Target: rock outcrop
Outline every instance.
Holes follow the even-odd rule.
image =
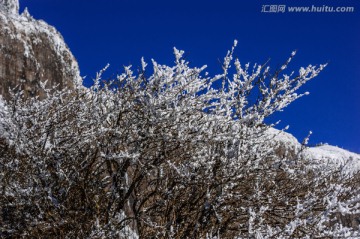
[[[0,94],[6,99],[10,98],[10,89],[23,89],[26,97],[37,96],[43,99],[44,95],[40,90],[39,83],[47,81],[47,87],[58,86],[60,89],[66,87],[72,88],[76,84],[81,84],[81,80],[78,65],[74,57],[65,43],[60,33],[53,27],[41,20],[35,20],[26,9],[20,16],[19,11],[19,0],[0,0]]]

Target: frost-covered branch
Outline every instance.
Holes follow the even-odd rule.
[[[89,90],[79,87],[72,90],[43,89],[47,94],[47,99],[21,99],[21,93],[14,94],[13,100],[8,102],[0,101],[0,181],[1,191],[0,202],[2,213],[0,224],[0,235],[6,237],[43,237],[150,238],[281,238],[286,238],[347,233],[358,234],[350,228],[345,229],[335,219],[338,213],[355,214],[359,212],[359,203],[355,188],[348,185],[358,185],[359,178],[352,175],[346,175],[336,168],[319,170],[319,166],[300,153],[279,154],[281,146],[269,132],[271,126],[264,123],[265,119],[307,93],[297,93],[300,87],[319,73],[326,65],[302,67],[298,73],[284,73],[295,53],[279,69],[272,72],[267,65],[242,65],[239,59],[233,59],[235,45],[225,57],[221,74],[211,77],[205,73],[206,66],[192,68],[183,57],[184,52],[174,48],[175,62],[173,66],[162,65],[152,60],[153,69],[148,73],[147,63],[141,58],[141,71],[137,76],[130,66],[124,68],[124,72],[111,81],[103,83],[100,72]]]

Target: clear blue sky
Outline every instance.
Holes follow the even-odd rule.
[[[245,0],[185,0],[179,1],[169,0],[165,1],[113,0],[20,0],[21,12],[26,6],[36,19],[43,19],[60,31],[79,63],[82,76],[87,76],[89,80],[108,63],[112,64],[107,75],[122,71],[122,65],[139,66],[142,55],[149,61],[152,57],[160,63],[169,64],[173,63],[172,46],[187,51],[186,55],[194,67],[207,64],[209,73],[219,73],[221,69],[218,60],[223,58],[235,38],[239,41],[236,55],[242,62],[263,63],[271,57],[271,66],[275,67],[284,62],[293,50],[297,49],[298,53],[290,68],[296,70],[300,66],[330,62],[328,66],[320,75],[305,86],[301,91],[310,91],[310,95],[299,100],[271,119],[275,121],[281,118],[283,126],[290,125],[289,131],[300,140],[306,136],[309,130],[314,131],[310,143],[314,144],[324,142],[360,153],[360,2],[356,0]],[[356,8],[354,13],[261,13],[262,5],[279,5],[291,6],[350,6]]]

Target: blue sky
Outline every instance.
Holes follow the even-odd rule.
[[[220,73],[221,68],[218,60],[223,58],[235,38],[239,43],[235,54],[242,62],[263,63],[271,57],[270,66],[275,67],[284,62],[293,50],[299,50],[289,69],[297,70],[300,66],[330,62],[328,66],[321,74],[306,85],[301,91],[310,91],[310,95],[302,98],[271,118],[272,122],[282,119],[282,126],[291,125],[288,131],[300,140],[306,136],[309,130],[314,131],[309,144],[324,142],[360,153],[360,2],[356,0],[312,0],[198,0],[167,1],[113,0],[20,0],[21,12],[26,6],[35,18],[44,20],[58,29],[80,64],[81,76],[88,76],[85,84],[89,84],[91,78],[109,62],[111,66],[107,72],[108,77],[122,71],[122,66],[130,64],[139,66],[142,55],[148,61],[153,58],[160,63],[169,64],[173,62],[172,48],[175,46],[186,51],[186,56],[193,66],[209,65],[208,72],[215,74]],[[354,7],[355,13],[261,13],[263,5],[280,5],[305,7],[309,6]]]

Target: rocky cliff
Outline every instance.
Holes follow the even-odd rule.
[[[22,14],[19,14],[19,0],[0,0],[0,94],[6,99],[10,98],[9,89],[23,89],[26,97],[33,96],[45,97],[39,89],[39,82],[47,81],[47,87],[52,87],[58,85],[59,88],[69,87],[71,88],[76,84],[81,84],[78,65],[74,57],[65,43],[60,33],[53,27],[41,20],[35,20],[26,9]]]

